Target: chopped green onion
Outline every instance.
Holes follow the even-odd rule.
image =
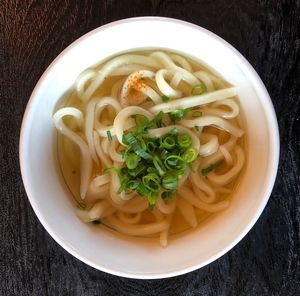
[[[164,160],[170,155],[170,152],[168,150],[164,149],[161,151],[160,157],[163,161]]]
[[[190,135],[183,133],[184,134],[179,134],[178,137],[177,141],[180,147],[184,148],[188,148],[190,147],[192,143],[192,139],[191,139]]]
[[[199,126],[197,126],[193,127],[197,130],[195,131],[200,131],[200,130]]]
[[[136,192],[141,196],[146,196],[150,194],[150,192],[142,182],[141,181],[136,189]]]
[[[162,97],[162,101],[164,102],[168,102],[170,99],[168,96],[164,95]]]
[[[154,208],[154,206],[156,202],[158,195],[156,192],[152,192],[146,197],[148,198],[149,208],[152,211]]]
[[[109,173],[114,172],[118,175],[120,174],[120,170],[118,168],[112,167],[107,167],[109,168],[105,168],[103,171],[103,174],[105,174]]]
[[[130,194],[134,192],[148,199],[149,208],[153,209],[160,191],[164,191],[160,195],[166,200],[175,198],[179,180],[197,157],[198,153],[192,146],[192,141],[189,134],[179,133],[175,126],[166,134],[158,138],[149,137],[148,129],[164,126],[163,119],[164,114],[161,110],[151,121],[144,115],[133,115],[132,117],[135,121],[135,128],[123,135],[122,141],[126,148],[121,151],[122,156],[125,161],[124,165],[121,169],[113,167],[105,169],[103,173],[115,172],[118,175],[120,183],[118,193],[124,192],[126,194]],[[179,109],[179,119],[181,112],[184,115],[192,109]]]
[[[173,191],[163,191],[161,195],[162,199],[167,200],[173,200],[176,196],[175,192]]]
[[[202,169],[201,172],[203,176],[207,176],[209,173],[217,168],[222,164],[224,163],[224,160],[220,160],[220,161],[215,162],[217,163],[212,164],[206,168]]]
[[[195,111],[192,113],[192,117],[200,117],[204,114],[200,111]]]
[[[146,171],[146,166],[141,164],[140,162],[139,165],[133,170],[128,170],[128,174],[132,177],[135,178],[140,175],[145,171]]]
[[[163,113],[165,112],[161,111],[148,123],[147,128],[150,128],[156,125],[158,127],[160,127],[163,115],[165,114]]]
[[[139,150],[135,150],[135,153],[144,159],[149,160],[147,159],[152,159],[152,158],[151,154],[150,154],[145,151],[141,149],[137,149]]]
[[[151,159],[152,157],[150,154],[145,151],[145,147],[142,148],[140,144],[144,144],[143,146],[145,146],[144,140],[142,143],[139,143],[136,137],[130,132],[128,134],[124,135],[122,140],[125,145],[129,145],[133,149],[136,154],[145,159]]]
[[[112,141],[112,136],[110,131],[109,130],[105,133],[107,133],[108,140],[111,141]]]
[[[150,173],[158,174],[157,173],[157,171],[155,167],[150,166],[150,167],[147,168],[147,172]]]
[[[143,183],[147,189],[148,189],[153,192],[158,192],[160,189],[160,180],[158,175],[154,173],[150,173],[142,178]]]
[[[118,194],[119,194],[127,188],[128,187],[127,183],[128,185],[129,180],[128,176],[124,175],[119,174],[121,175],[119,175],[120,182],[120,186],[118,190]]]
[[[180,170],[186,167],[185,161],[179,156],[177,155],[170,155],[165,159],[164,163],[167,169],[168,168],[170,170],[175,170],[173,169]]]
[[[127,168],[131,170],[136,168],[137,167],[139,162],[142,159],[139,156],[133,153],[131,153],[127,156],[126,161]]]
[[[159,157],[155,155],[154,157],[153,155],[153,163],[160,176],[161,176],[165,175],[166,171],[166,170],[162,162],[159,158]]]
[[[141,149],[146,151],[147,150],[147,146],[144,140],[140,135],[138,138],[137,136],[137,139],[141,147]]]
[[[174,147],[176,143],[174,137],[175,136],[170,135],[166,135],[166,136],[160,138],[160,146],[161,148],[170,149]]]
[[[194,161],[197,157],[198,155],[198,151],[194,148],[190,148],[186,150],[182,156],[182,158],[185,162],[190,163]]]
[[[176,127],[174,127],[170,130],[170,134],[175,135],[179,132],[178,131]]]
[[[157,145],[154,141],[150,141],[150,139],[146,144],[147,148],[149,152],[153,153],[157,147]]]
[[[168,190],[173,190],[177,189],[178,181],[178,177],[175,175],[171,173],[167,173],[163,178],[162,183],[162,187]]]
[[[200,95],[207,91],[206,85],[202,82],[200,84],[194,85],[191,91],[191,94],[194,95]]]
[[[130,190],[135,191],[138,187],[140,183],[140,181],[135,180],[131,180],[127,182],[127,186]]]
[[[191,108],[188,108],[184,109],[178,109],[174,111],[168,113],[169,118],[173,121],[177,121],[180,120],[185,117],[187,113],[191,111]]]

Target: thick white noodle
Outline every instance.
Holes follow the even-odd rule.
[[[201,191],[205,192],[206,196],[206,200],[207,202],[211,202],[215,201],[216,197],[216,193],[211,186],[207,184],[201,176],[199,172],[200,163],[200,159],[196,161],[194,167],[194,172],[191,173],[189,177],[190,181],[191,181],[192,185],[198,187]]]
[[[136,224],[140,222],[142,216],[142,212],[140,212],[133,214],[127,214],[121,211],[117,211],[116,216],[117,214],[118,219],[122,222],[126,224]]]
[[[229,200],[222,201],[214,204],[212,203],[206,203],[196,196],[194,192],[189,188],[182,186],[178,191],[180,196],[184,198],[190,204],[198,208],[207,212],[215,212],[220,211],[226,209],[229,205]]]
[[[81,97],[84,102],[87,102],[96,90],[99,86],[100,87],[106,77],[110,75],[114,70],[121,66],[131,64],[140,64],[144,66],[149,66],[156,69],[160,67],[160,63],[153,58],[151,57],[139,55],[129,54],[128,55],[124,55],[114,58],[106,63],[105,64],[100,70],[97,74],[94,79],[88,87]]]
[[[215,88],[220,89],[222,89],[228,87],[228,86],[221,78],[214,75],[210,73],[206,72],[207,75],[209,76],[213,83],[215,87]]]
[[[114,132],[120,144],[124,145],[122,142],[123,133],[126,127],[126,122],[129,117],[133,115],[143,115],[150,119],[153,119],[154,115],[148,111],[140,107],[136,106],[130,106],[123,109],[119,112],[115,118],[113,125],[114,129]]]
[[[185,69],[176,65],[172,60],[166,53],[160,52],[155,52],[151,54],[151,56],[156,58],[166,69],[172,70],[181,74],[184,80],[191,85],[198,84],[199,82],[199,80],[191,73]]]
[[[145,198],[141,198],[140,196],[136,196],[131,199],[121,204],[117,203],[116,203],[111,199],[109,199],[109,202],[117,209],[125,213],[127,213],[131,214],[141,212],[149,208],[148,200]]]
[[[71,116],[75,118],[78,126],[82,128],[84,120],[83,116],[81,111],[75,108],[71,107],[66,107],[58,110],[53,116],[53,120],[57,130],[68,138],[73,142],[79,147],[81,153],[80,166],[80,197],[84,200],[88,187],[89,180],[92,172],[92,158],[88,147],[85,141],[79,136],[65,125],[63,121],[63,117],[67,116]]]
[[[94,131],[93,135],[94,139],[94,141],[96,152],[104,167],[105,168],[110,167],[112,166],[112,162],[108,157],[107,155],[103,150],[102,146],[100,142],[100,138],[98,134]]]
[[[216,187],[216,192],[223,194],[228,194],[232,193],[232,190],[225,187]]]
[[[223,155],[225,160],[228,165],[232,165],[233,164],[233,160],[231,155],[230,153],[224,145],[220,145],[219,148],[220,151]]]
[[[188,179],[190,173],[190,169],[187,169],[184,174],[183,177],[182,175],[178,182],[178,188],[184,184]]]
[[[160,234],[159,240],[161,247],[165,247],[164,248],[167,246],[168,242],[168,237],[169,233],[168,229],[161,231]]]
[[[94,78],[97,74],[98,73],[94,70],[92,69],[88,69],[84,71],[77,77],[77,78],[75,82],[75,87],[79,97],[81,97],[83,94],[85,90],[85,86],[88,81]]]
[[[179,210],[184,218],[190,225],[191,227],[195,228],[197,225],[198,224],[196,215],[194,209],[193,205],[189,202],[188,202],[183,198],[181,196],[181,192],[179,197],[178,195],[177,198],[177,206]]]
[[[119,145],[119,143],[116,137],[114,136],[112,139],[112,140],[109,147],[109,154],[111,159],[115,162],[124,163],[124,159],[121,154],[117,151],[117,149]]]
[[[159,240],[161,247],[166,247],[168,243],[169,230],[172,222],[173,217],[173,213],[169,215],[166,218],[169,223],[168,222],[168,227],[164,230],[160,232]]]
[[[96,220],[102,218],[105,211],[106,210],[110,207],[111,207],[110,203],[106,200],[102,200],[98,202],[88,211],[89,217],[90,215],[91,220]]]
[[[111,178],[110,187],[110,198],[113,202],[115,204],[122,205],[127,201],[120,197],[123,195],[124,197],[125,193],[124,192],[120,194],[117,193],[119,188],[120,188],[120,182],[119,178],[117,174],[113,172],[110,173]]]
[[[234,100],[230,99],[225,99],[227,100],[218,101],[212,104],[212,108],[208,108],[202,109],[203,116],[204,115],[212,115],[221,117],[227,119],[231,119],[237,117],[239,114],[239,108],[237,104]],[[230,108],[231,110],[232,111],[228,111],[221,109],[213,108],[218,106],[226,106]]]
[[[111,178],[110,187],[110,197],[113,202],[113,203],[117,204],[122,205],[127,201],[131,199],[135,196],[135,193],[127,194],[123,191],[120,193],[118,193],[118,191],[120,187],[120,180],[118,176],[115,172],[111,172],[110,174]],[[114,162],[112,166],[119,169],[121,166],[121,164],[117,162]]]
[[[149,97],[155,104],[161,103],[161,98],[157,92],[149,86],[141,81],[141,79],[147,78],[152,79],[155,77],[155,73],[151,71],[145,70],[140,70],[129,75],[126,79],[123,85],[121,92],[121,96],[120,100],[123,107],[125,107],[129,105],[129,101],[128,99],[129,93],[131,89],[132,88],[140,92],[146,96],[144,97],[142,96],[135,99],[134,103],[135,105],[139,105],[145,98],[145,97]]]
[[[226,131],[230,133],[236,137],[241,137],[244,133],[244,131],[234,125],[223,119],[216,116],[204,116],[194,119],[184,119],[180,121],[182,125],[187,127],[192,128],[196,126],[202,127],[209,126],[214,126]]]
[[[85,122],[85,135],[90,152],[93,159],[99,167],[99,162],[98,158],[96,154],[95,147],[93,139],[94,124],[95,108],[96,105],[100,99],[101,98],[96,97],[89,101],[88,105],[87,103]]]
[[[89,211],[78,209],[76,209],[77,216],[84,222],[88,223],[93,221],[98,220],[111,215],[115,213],[116,211],[116,209],[111,206],[109,206],[104,209],[105,210],[100,210],[99,215],[96,216],[95,213],[92,213],[92,219],[89,213]]]
[[[94,178],[91,182],[91,184],[95,187],[101,187],[106,184],[110,182],[110,178],[106,173],[105,175],[101,175]]]
[[[211,182],[220,186],[223,186],[228,184],[229,183],[238,175],[242,168],[244,164],[245,159],[243,150],[241,149],[239,145],[236,145],[233,150],[237,157],[236,163],[234,165],[230,170],[223,174],[218,175],[214,172],[210,172],[207,176],[210,182]]]
[[[192,67],[188,61],[183,57],[179,55],[175,54],[171,54],[170,56],[174,62],[175,62],[181,66],[183,68],[189,72],[192,72]]]
[[[103,221],[104,224],[124,234],[136,236],[144,236],[158,233],[168,228],[169,226],[169,222],[167,219],[157,222],[146,224],[142,224],[134,225],[126,224],[122,222],[116,217],[113,214],[112,216],[106,217]]]
[[[108,131],[110,132],[111,136],[115,136],[116,135],[114,127],[114,125],[110,125],[112,126],[107,126],[106,130],[102,129],[98,130],[97,128],[98,135],[104,138],[107,138],[108,136]],[[123,131],[125,131],[135,126],[135,122],[132,118],[128,118],[125,122],[123,129]]]
[[[166,113],[169,112],[174,111],[178,109],[184,109],[202,105],[232,97],[236,95],[236,89],[234,87],[230,88],[224,89],[209,93],[204,93],[206,94],[192,96],[179,99],[173,100],[167,103],[163,103],[158,105],[156,105],[151,108],[150,107],[150,112],[155,113],[159,113],[157,112],[162,111]]]
[[[171,80],[170,79],[174,74],[172,71],[164,69],[160,69],[162,70],[157,71],[155,77],[156,82],[159,89],[164,95],[169,97],[172,98],[177,98],[181,96],[182,96],[182,92],[180,90],[176,90],[170,86],[170,84],[165,80],[167,79]]]
[[[92,204],[96,201],[102,199],[107,199],[109,192],[109,183],[107,183],[99,187],[94,186],[93,182],[90,182],[86,195],[85,200],[87,204]]]
[[[193,187],[193,192],[194,190],[195,196],[200,200],[196,201],[195,199],[195,206],[197,206],[197,208],[201,209],[206,212],[210,212],[211,213],[220,211],[225,209],[229,207],[230,203],[230,201],[226,199],[227,200],[222,200],[218,202],[208,202],[204,199],[203,198],[203,192],[197,187]]]
[[[159,211],[165,214],[169,214],[173,213],[176,207],[176,200],[171,201],[167,203],[161,198],[161,194],[159,194],[157,198],[155,206],[159,209]]]
[[[207,157],[203,158],[201,163],[200,165],[200,169],[201,169],[205,168],[214,163],[222,159],[224,159],[224,154],[219,151],[218,151],[213,154]],[[225,143],[222,145],[229,151],[231,151],[235,145],[237,140],[237,138],[233,136],[231,136],[229,140]]]
[[[211,92],[215,90],[214,84],[213,83],[210,77],[207,73],[208,72],[202,71],[199,71],[192,73],[198,78],[205,84],[207,91],[207,92]]]
[[[93,221],[90,217],[87,210],[83,210],[78,208],[76,208],[76,212],[77,216],[81,219],[80,220],[86,223],[89,223]]]
[[[110,143],[108,138],[106,137],[104,138],[103,138],[101,142],[101,146],[103,150],[104,153],[109,156],[109,149]]]
[[[175,89],[177,88],[182,79],[182,75],[181,74],[176,72],[173,76],[170,82],[170,86]]]
[[[200,156],[205,157],[206,157],[214,153],[218,150],[219,146],[218,137],[215,135],[214,134],[202,133],[200,139],[206,142],[204,143],[206,144],[202,144],[200,150]]]
[[[118,100],[119,98],[120,93],[121,89],[122,86],[125,80],[125,78],[123,78],[119,80],[112,86],[111,91],[111,97],[112,97]]]
[[[106,107],[110,106],[114,109],[115,113],[116,114],[121,111],[122,108],[120,104],[115,98],[111,97],[105,97],[98,99],[96,104],[95,107],[95,121],[94,125],[97,130],[99,134],[104,133],[105,133],[112,128],[112,126],[108,126],[99,120],[101,116],[102,113]]]
[[[165,217],[165,216],[161,211],[156,208],[158,207],[154,207],[154,208],[151,213],[152,213],[156,220],[156,221],[160,221],[164,219]]]

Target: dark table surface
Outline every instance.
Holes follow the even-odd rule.
[[[156,0],[148,1],[84,1],[0,0],[0,107],[1,111],[0,146],[0,180],[1,184],[0,219],[0,295],[279,295],[300,295],[300,182],[299,178],[300,160],[300,123],[299,119],[300,91],[300,0],[261,0],[181,1],[177,0],[163,1]],[[279,170],[273,193],[261,217],[246,237],[228,253],[208,266],[185,275],[161,280],[136,280],[117,277],[95,270],[71,256],[51,238],[38,221],[29,203],[21,180],[18,158],[18,142],[22,116],[31,93],[40,76],[53,59],[72,42],[87,32],[106,23],[119,19],[145,15],[156,15],[178,18],[203,26],[222,37],[238,49],[249,61],[261,77],[270,93],[277,114],[281,137],[281,148]]]

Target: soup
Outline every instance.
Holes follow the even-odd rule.
[[[128,53],[113,57],[102,63],[84,71],[79,75],[73,87],[62,99],[61,104],[53,116],[54,123],[58,131],[58,157],[64,178],[78,205],[78,216],[86,223],[101,224],[129,236],[157,236],[162,247],[167,246],[169,235],[197,227],[209,217],[227,208],[245,162],[240,110],[235,88],[204,64],[173,52],[148,50]]]

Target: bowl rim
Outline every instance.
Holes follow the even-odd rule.
[[[185,21],[173,18],[152,16],[143,16],[118,20],[98,27],[78,38],[62,51],[51,63],[46,69],[35,86],[31,94],[22,119],[19,144],[19,157],[21,173],[25,189],[30,203],[34,211],[40,222],[53,239],[68,252],[76,258],[94,268],[111,274],[128,278],[143,279],[157,279],[170,277],[184,274],[200,268],[208,264],[221,257],[241,241],[257,221],[265,207],[270,197],[276,178],[278,168],[280,149],[280,145],[278,124],[273,104],[266,88],[260,77],[251,65],[239,51],[221,37],[202,27]],[[106,267],[93,262],[72,248],[53,230],[41,213],[38,207],[31,189],[31,183],[27,177],[26,172],[28,165],[23,153],[26,141],[26,136],[28,132],[26,128],[32,105],[36,100],[36,95],[42,83],[50,72],[63,56],[67,54],[71,49],[92,35],[99,32],[124,23],[150,21],[148,20],[179,24],[199,30],[213,39],[219,42],[228,49],[233,52],[237,58],[241,60],[241,67],[244,71],[246,76],[251,79],[256,88],[259,97],[264,99],[266,120],[272,127],[272,136],[269,140],[270,144],[270,153],[268,161],[272,169],[268,169],[265,180],[267,180],[263,196],[254,216],[249,221],[241,233],[224,248],[213,256],[202,262],[189,265],[184,268],[175,269],[169,272],[157,273],[138,273],[126,272]]]

